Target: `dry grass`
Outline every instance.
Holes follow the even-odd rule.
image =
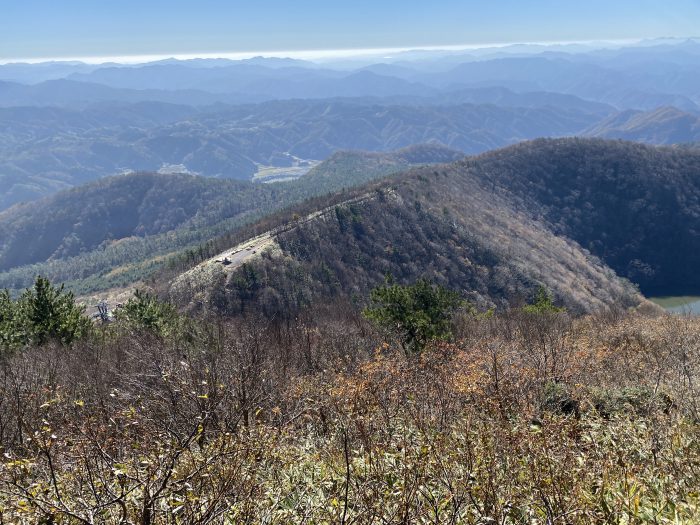
[[[4,455],[0,475],[0,506],[4,523],[448,523],[453,524],[518,523],[697,523],[700,517],[700,440],[697,375],[700,370],[700,320],[665,316],[656,318],[616,313],[574,320],[560,314],[528,316],[518,312],[491,318],[464,317],[456,325],[457,341],[438,345],[410,360],[386,343],[350,310],[305,315],[291,325],[275,325],[254,320],[191,325],[166,338],[118,328],[97,340],[74,347],[30,350],[4,360],[0,382],[0,437]]]

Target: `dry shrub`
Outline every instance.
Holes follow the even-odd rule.
[[[412,358],[378,339],[376,334],[356,317],[317,311],[291,323],[269,324],[253,318],[201,324],[186,338],[116,330],[70,348],[48,347],[27,350],[4,360],[0,376],[0,443],[4,457],[0,472],[0,506],[3,521],[23,523],[453,523],[693,523],[699,520],[700,455],[695,374],[700,370],[700,320],[665,316],[653,318],[632,315],[571,319],[563,314],[525,316],[521,312],[470,320],[453,343],[441,343]]]

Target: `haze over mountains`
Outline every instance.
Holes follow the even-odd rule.
[[[0,523],[190,525],[333,523],[342,524],[700,524],[700,35],[700,0],[642,1],[376,0],[284,2],[27,0],[2,6],[0,35]]]
[[[348,199],[378,191],[400,196],[381,205],[371,198],[364,213],[351,207],[347,217],[297,227],[274,239],[284,256],[261,270],[269,279],[254,292],[283,299],[290,309],[293,279],[279,275],[291,266],[315,278],[302,286],[301,298],[331,293],[338,281],[365,294],[385,270],[410,280],[427,271],[429,252],[421,264],[386,254],[409,241],[395,228],[399,223],[429,240],[435,253],[452,253],[459,244],[465,251],[433,276],[444,284],[473,290],[478,303],[493,304],[512,299],[544,281],[570,307],[586,311],[617,300],[630,305],[637,300],[621,279],[628,279],[650,294],[700,288],[694,276],[699,161],[695,144],[700,140],[700,44],[694,40],[666,40],[616,48],[526,46],[458,53],[413,52],[378,61],[313,62],[263,58],[235,61],[221,59],[169,60],[136,65],[67,63],[0,65],[0,287],[22,290],[39,272],[83,292],[127,285],[165,270],[166,281],[250,236],[332,206],[346,206]],[[208,290],[234,289],[217,281],[198,284],[189,301]],[[327,280],[335,255],[356,254]],[[596,137],[596,138],[536,141],[490,153],[483,153],[541,137]],[[490,203],[490,221],[480,217],[476,200]],[[349,220],[349,225],[336,236],[333,220]],[[539,265],[562,266],[546,279]],[[678,250],[678,241],[687,252],[681,258],[664,255]],[[437,163],[442,167],[416,172],[410,170]],[[457,231],[443,230],[448,215]],[[648,146],[599,139],[628,139]],[[203,304],[215,300],[205,293],[198,301]],[[359,233],[360,245],[345,236]],[[394,174],[393,182],[374,182]],[[219,307],[232,309],[230,297]]]
[[[546,91],[572,94],[584,98],[612,103],[616,96],[638,95],[632,103],[645,110],[642,94],[669,102],[675,97],[679,104],[685,96],[693,104],[697,104],[696,78],[700,45],[695,39],[647,41],[632,46],[596,49],[555,46],[516,46],[486,49],[482,51],[405,53],[392,57],[379,57],[358,62],[327,61],[320,63],[289,59],[261,58],[235,61],[222,59],[168,60],[135,65],[115,64],[89,65],[78,63],[6,64],[0,68],[0,80],[39,86],[45,81],[65,79],[85,84],[132,90],[162,90],[169,91],[196,90],[211,94],[210,100],[231,101],[220,96],[240,96],[260,100],[286,98],[325,98],[335,96],[394,96],[398,94],[430,96],[442,91],[454,91],[462,87],[501,86],[517,91]],[[630,105],[623,101],[619,107]]]
[[[652,294],[669,294],[700,290],[696,272],[700,247],[700,154],[692,148],[663,147],[597,139],[568,138],[531,141],[455,162],[462,154],[437,146],[414,147],[390,154],[339,152],[295,181],[266,184],[175,174],[134,174],[109,178],[1,213],[0,286],[18,290],[28,285],[38,272],[86,293],[147,280],[182,306],[217,309],[229,315],[253,305],[269,312],[292,312],[316,301],[338,296],[364,295],[388,273],[408,282],[422,275],[470,294],[471,301],[482,306],[505,305],[524,297],[543,283],[572,311],[593,311],[610,304],[633,306],[643,301],[629,282]],[[263,233],[269,240],[245,252],[244,265],[222,265],[223,255]]]
[[[181,171],[216,177],[249,180],[268,168],[281,169],[321,161],[340,149],[387,151],[420,143],[439,143],[471,155],[532,138],[581,135],[636,140],[654,144],[673,144],[697,141],[700,110],[700,44],[695,40],[645,41],[635,46],[600,49],[577,46],[523,46],[467,52],[413,52],[385,58],[320,63],[291,59],[263,58],[235,61],[222,59],[170,60],[135,65],[59,62],[40,64],[8,64],[0,66],[0,209],[106,176],[134,170]]]

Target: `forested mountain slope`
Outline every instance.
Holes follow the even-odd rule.
[[[213,259],[175,279],[169,293],[177,303],[208,308],[231,314],[251,306],[259,307],[269,315],[285,315],[319,299],[337,296],[362,298],[389,274],[401,282],[410,282],[419,277],[427,277],[448,287],[460,290],[473,302],[483,307],[527,301],[541,284],[555,292],[558,301],[575,311],[591,311],[613,303],[631,307],[642,301],[633,287],[594,257],[590,256],[574,242],[554,234],[546,223],[533,218],[527,210],[517,210],[509,196],[494,192],[488,181],[457,164],[415,170],[355,192],[350,201],[331,197],[320,210],[272,232],[273,243],[257,243],[268,248],[252,257],[249,252],[245,264],[233,270]]]
[[[380,176],[391,174],[406,170],[412,167],[425,164],[448,163],[456,161],[465,157],[462,152],[437,144],[421,144],[386,153],[378,152],[354,151],[340,151],[334,154],[325,161],[308,172],[299,183],[319,188],[338,189],[341,185],[343,180],[347,181],[347,188],[374,180]]]
[[[122,265],[134,266],[155,256],[193,246],[197,249],[212,237],[241,226],[274,211],[315,196],[353,187],[413,166],[459,159],[464,154],[437,144],[415,146],[388,153],[340,152],[314,168],[313,172],[296,181],[268,184],[177,174],[138,173],[107,178],[59,193],[35,203],[19,205],[0,213],[0,287],[21,288],[29,285],[37,272],[62,282],[93,278],[87,290],[109,284],[109,277],[100,275],[109,271],[112,275]],[[123,278],[139,278],[136,271],[132,276]]]
[[[191,252],[179,265],[193,265],[242,240],[240,228],[294,203],[342,190],[346,191],[292,208],[249,229],[253,233],[284,224],[295,215],[303,217],[323,207],[339,205],[356,195],[377,195],[358,208],[346,206],[320,220],[298,225],[275,237],[279,258],[260,260],[263,281],[241,285],[250,300],[261,294],[278,298],[272,303],[292,305],[326,293],[364,293],[388,272],[406,280],[427,273],[440,282],[467,290],[478,303],[491,304],[527,297],[538,284],[547,284],[572,308],[585,309],[616,299],[631,305],[631,293],[602,266],[579,249],[578,244],[649,294],[687,293],[700,288],[695,270],[700,262],[700,152],[687,148],[668,148],[597,139],[550,139],[533,141],[445,165],[415,169],[379,183],[370,180],[431,161],[453,160],[461,154],[439,146],[418,146],[390,154],[338,153],[297,181],[266,185],[198,177],[143,174],[113,178],[52,198],[36,208],[19,206],[0,214],[0,260],[7,271],[0,273],[0,286],[18,289],[27,285],[35,273],[47,274],[54,280],[74,282],[81,289],[102,289],[112,284],[132,282],[157,269],[169,256],[187,249]],[[239,282],[233,277],[227,288],[205,282],[207,297],[218,287],[224,310],[241,304]],[[354,190],[350,188],[369,181],[369,186]]]
[[[323,203],[324,213],[301,207],[298,215],[313,217],[272,231],[273,247],[234,271],[221,265],[205,275],[193,271],[180,277],[170,291],[179,302],[211,307],[233,313],[251,302],[272,313],[291,310],[316,298],[339,294],[362,297],[388,273],[405,282],[425,275],[447,286],[460,289],[478,304],[501,304],[525,299],[541,283],[553,290],[561,302],[576,310],[591,310],[610,303],[635,304],[635,293],[612,272],[639,285],[645,294],[689,293],[700,288],[696,270],[700,262],[700,153],[687,150],[596,139],[544,139],[521,144],[447,165],[415,170]],[[359,203],[346,198],[364,196]],[[269,227],[283,224],[266,221]]]
[[[154,235],[172,231],[195,219],[206,225],[208,217],[231,217],[250,210],[267,209],[278,196],[275,187],[225,179],[210,179],[187,175],[168,175],[149,173],[138,173],[107,178],[85,186],[65,191],[36,203],[20,205],[0,213],[0,269],[7,269],[25,264],[73,256],[98,247],[104,243],[116,242],[127,237]]]
[[[452,169],[458,172],[469,172],[501,194],[509,196],[520,208],[548,223],[555,233],[570,237],[601,258],[617,272],[639,284],[644,292],[651,294],[693,293],[700,291],[700,276],[697,271],[700,264],[700,152],[686,149],[647,146],[628,142],[591,139],[557,139],[528,142],[456,163]]]

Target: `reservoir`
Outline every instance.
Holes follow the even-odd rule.
[[[700,315],[700,296],[671,296],[669,297],[661,297],[649,298],[649,300],[662,307],[668,311],[674,313]]]

